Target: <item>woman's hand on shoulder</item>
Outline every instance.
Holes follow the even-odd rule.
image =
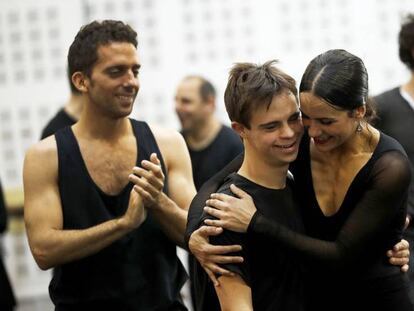
[[[206,219],[205,223],[210,226],[221,227],[231,231],[243,233],[246,232],[253,216],[257,210],[252,198],[249,194],[232,184],[230,187],[231,190],[237,197],[232,196],[221,193],[216,193],[212,194],[210,199],[206,201],[207,206],[204,209],[205,212],[218,219]]]

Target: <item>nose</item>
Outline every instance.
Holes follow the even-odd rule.
[[[295,132],[291,125],[289,123],[285,123],[282,128],[281,136],[285,138],[290,138],[294,136],[295,134]]]
[[[125,77],[124,83],[124,87],[138,90],[139,88],[139,81],[138,77],[132,70],[128,70]]]
[[[308,132],[308,135],[311,137],[316,137],[320,136],[322,132],[319,126],[314,121],[310,120],[306,120],[306,123],[304,120],[304,125]]]

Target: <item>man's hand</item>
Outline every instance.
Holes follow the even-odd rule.
[[[206,226],[202,226],[191,234],[189,242],[189,248],[191,252],[196,258],[204,269],[216,287],[219,285],[216,275],[220,275],[233,276],[233,273],[225,269],[222,268],[217,264],[238,263],[243,262],[243,258],[239,256],[225,256],[224,254],[240,251],[242,246],[236,245],[223,246],[213,245],[209,243],[209,236],[219,235],[224,230],[221,228]]]
[[[163,190],[165,177],[162,170],[160,161],[155,153],[152,153],[150,157],[150,161],[145,160],[141,162],[143,168],[137,167],[133,167],[133,174],[129,175],[129,179],[134,185],[134,189],[142,198],[145,207],[151,209],[160,208],[160,201],[163,193],[162,190]]]
[[[140,195],[136,190],[134,186],[130,193],[129,203],[127,210],[122,218],[126,227],[132,229],[139,227],[145,220],[147,215],[146,211],[144,207],[143,201]]]

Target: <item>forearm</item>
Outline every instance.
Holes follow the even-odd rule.
[[[215,288],[216,292],[219,299],[221,310],[228,311],[253,311],[251,292],[250,287],[246,284],[240,276],[236,274],[235,276],[220,276],[219,280],[221,285]]]
[[[165,234],[180,247],[184,247],[184,236],[186,225],[188,211],[179,207],[178,205],[164,194],[162,194],[158,208],[149,209],[150,212],[157,220]]]
[[[39,234],[33,235],[30,234],[30,228],[28,228],[29,243],[34,257],[39,267],[44,270],[93,255],[111,244],[133,229],[127,226],[122,219],[114,219],[87,229],[77,230],[49,229]]]

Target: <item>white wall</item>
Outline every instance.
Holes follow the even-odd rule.
[[[261,62],[273,58],[281,60],[280,66],[298,80],[310,59],[329,48],[344,48],[363,58],[370,74],[371,90],[373,94],[403,82],[409,74],[398,60],[396,38],[401,17],[408,12],[414,12],[414,1],[410,0],[234,0],[117,0],[59,0],[0,0],[0,174],[5,188],[21,187],[21,176],[24,153],[30,144],[36,142],[45,123],[66,100],[69,90],[65,74],[67,50],[74,36],[81,25],[95,19],[121,19],[128,22],[139,32],[139,48],[143,65],[141,77],[142,87],[133,113],[135,117],[175,128],[179,127],[173,111],[173,97],[176,84],[185,75],[190,73],[203,74],[215,83],[220,94],[224,91],[228,70],[235,61]],[[218,112],[221,120],[227,120],[221,95]]]

